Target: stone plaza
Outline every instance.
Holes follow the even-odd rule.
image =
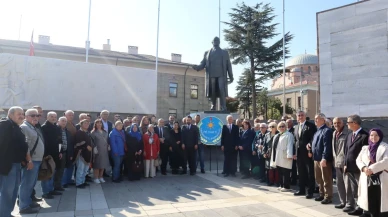
[[[292,192],[284,193],[277,191],[277,187],[268,187],[265,183],[261,184],[257,180],[251,179],[242,180],[239,176],[224,178],[221,174],[217,175],[215,170],[203,174],[198,174],[194,176],[184,175],[171,175],[163,176],[159,174],[154,178],[131,182],[125,180],[119,184],[110,182],[99,185],[90,183],[90,187],[83,189],[77,189],[73,187],[66,189],[62,196],[57,196],[53,199],[42,202],[39,213],[31,215],[21,215],[25,217],[49,217],[53,216],[60,217],[116,217],[139,216],[176,217],[193,216],[209,216],[213,217],[222,216],[228,217],[253,216],[289,217],[294,216],[302,217],[349,216],[340,209],[335,209],[334,204],[339,202],[336,192],[333,205],[322,205],[318,202],[300,197],[295,197]],[[36,188],[37,196],[41,195],[39,183]],[[16,206],[14,214],[18,213]]]

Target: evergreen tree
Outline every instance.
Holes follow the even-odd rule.
[[[283,56],[283,38],[280,39],[273,44],[268,44],[270,40],[279,35],[276,31],[277,23],[272,23],[276,15],[273,15],[274,9],[268,4],[259,3],[252,7],[246,5],[243,2],[241,5],[237,4],[236,8],[232,8],[232,12],[228,14],[232,17],[230,22],[223,22],[230,27],[224,30],[225,36],[225,40],[229,43],[230,47],[228,50],[233,64],[249,64],[249,71],[252,79],[251,90],[253,102],[257,102],[256,96],[257,94],[256,84],[259,84],[265,80],[273,78],[281,73],[278,69],[282,67],[281,61]],[[292,40],[293,36],[289,33],[284,36],[286,45]],[[253,107],[253,116],[257,116],[257,109],[255,104]],[[288,54],[287,45],[285,53]]]

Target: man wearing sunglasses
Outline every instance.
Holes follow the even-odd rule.
[[[36,213],[38,210],[34,208],[38,208],[41,206],[35,201],[33,201],[31,195],[36,184],[38,176],[39,167],[43,158],[44,152],[44,144],[43,135],[40,129],[35,126],[39,123],[38,121],[39,117],[38,110],[34,109],[28,109],[25,114],[25,120],[21,127],[25,136],[27,141],[33,167],[30,171],[27,167],[22,167],[21,179],[21,183],[19,189],[19,206],[20,214]]]
[[[315,183],[314,164],[312,159],[311,146],[315,132],[317,131],[315,124],[306,121],[306,114],[302,111],[297,112],[298,120],[298,125],[296,125],[294,132],[294,136],[296,140],[297,166],[299,177],[299,191],[293,194],[296,196],[302,196],[306,195],[307,199],[313,198],[313,194],[315,189]],[[306,186],[308,186],[308,190],[307,195],[306,192]]]

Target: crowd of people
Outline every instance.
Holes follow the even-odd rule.
[[[374,128],[367,132],[361,127],[361,118],[357,115],[350,115],[346,121],[338,117],[331,120],[321,113],[314,116],[314,123],[308,121],[305,112],[301,111],[297,113],[297,124],[283,116],[281,121],[268,120],[268,125],[255,118],[253,128],[248,120],[236,120],[235,125],[231,116],[227,116],[227,124],[223,126],[221,145],[225,157],[223,173],[225,177],[230,176],[236,176],[237,168],[237,154],[239,158],[240,171],[243,180],[252,177],[270,186],[275,185],[282,192],[291,192],[291,185],[297,185],[298,189],[293,196],[303,196],[307,199],[312,199],[323,204],[331,204],[333,197],[333,179],[337,185],[340,204],[335,205],[336,209],[341,209],[350,215],[367,217],[388,216],[388,144],[383,141],[383,134],[380,129]],[[319,195],[314,198],[314,194]]]
[[[196,175],[197,168],[205,174],[204,149],[206,144],[202,144],[198,127],[201,118],[198,114],[193,119],[189,115],[179,122],[172,115],[166,122],[153,116],[131,117],[121,120],[120,115],[114,115],[113,123],[109,121],[109,111],[103,110],[93,123],[89,114],[81,113],[77,124],[74,123],[74,111],[68,110],[60,117],[54,112],[48,112],[46,120],[41,126],[43,111],[39,105],[25,111],[20,107],[13,107],[8,110],[8,117],[0,122],[0,217],[9,217],[17,201],[20,214],[37,213],[40,207],[39,201],[51,199],[72,185],[78,188],[86,188],[90,183],[103,184],[109,176],[112,182],[118,183],[126,179],[132,181],[155,177],[159,168],[162,175],[167,175],[168,166],[173,174],[185,174]],[[388,145],[383,142],[383,133],[378,129],[372,129],[368,132],[361,128],[361,118],[357,115],[352,115],[347,118],[347,130],[342,118],[327,119],[324,114],[316,114],[313,123],[306,120],[306,114],[302,111],[297,113],[297,125],[285,117],[280,121],[269,120],[267,124],[255,119],[252,126],[249,120],[235,120],[229,115],[222,130],[221,141],[221,149],[224,154],[223,176],[236,176],[238,166],[243,179],[254,178],[270,186],[276,186],[280,192],[291,192],[291,185],[297,185],[299,189],[294,195],[312,199],[317,192],[315,200],[323,204],[331,204],[333,197],[333,178],[335,178],[341,203],[334,206],[351,215],[378,217],[388,215]],[[55,170],[49,178],[41,181],[42,198],[36,197],[34,187],[36,186],[42,162],[50,157],[54,160]]]

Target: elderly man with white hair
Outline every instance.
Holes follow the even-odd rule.
[[[58,121],[57,125],[59,126],[62,140],[62,145],[61,149],[62,159],[61,158],[62,164],[64,169],[63,170],[61,182],[62,187],[64,188],[68,187],[68,184],[71,183],[72,174],[73,170],[73,163],[74,145],[73,141],[74,137],[72,135],[67,129],[67,118],[63,116],[58,119]],[[61,187],[59,186],[54,186],[57,187]]]
[[[11,107],[8,111],[8,119],[0,121],[0,193],[0,216],[10,216],[15,204],[19,185],[20,184],[21,166],[21,162],[25,160],[28,162],[26,166],[28,170],[32,170],[34,166],[28,151],[28,145],[25,140],[25,136],[19,126],[23,123],[24,117],[24,113],[22,107]]]
[[[235,174],[237,171],[237,160],[239,137],[239,128],[237,125],[233,124],[233,118],[230,114],[226,118],[228,123],[224,125],[222,129],[221,140],[221,149],[224,153],[224,176],[226,177],[230,175],[234,177],[236,176]]]
[[[36,184],[38,176],[39,168],[44,155],[44,140],[43,135],[40,129],[35,126],[39,123],[38,121],[39,115],[37,109],[28,109],[25,113],[25,120],[21,127],[25,135],[28,146],[29,152],[34,166],[32,170],[28,170],[28,168],[24,167],[22,169],[21,179],[21,183],[19,189],[19,209],[21,214],[36,213],[38,210],[33,209],[41,206],[32,200],[31,195]]]
[[[56,165],[56,170],[54,176],[50,180],[42,181],[41,184],[43,193],[42,197],[46,199],[52,199],[54,195],[61,195],[63,194],[57,191],[63,191],[63,188],[59,186],[61,186],[61,182],[63,171],[63,167],[61,159],[62,159],[62,155],[60,151],[60,145],[62,144],[62,140],[60,130],[57,125],[57,114],[54,111],[48,112],[46,122],[42,126],[42,130],[45,142],[45,152],[44,157],[48,156],[50,155],[53,159]],[[55,187],[59,189],[54,190]]]

